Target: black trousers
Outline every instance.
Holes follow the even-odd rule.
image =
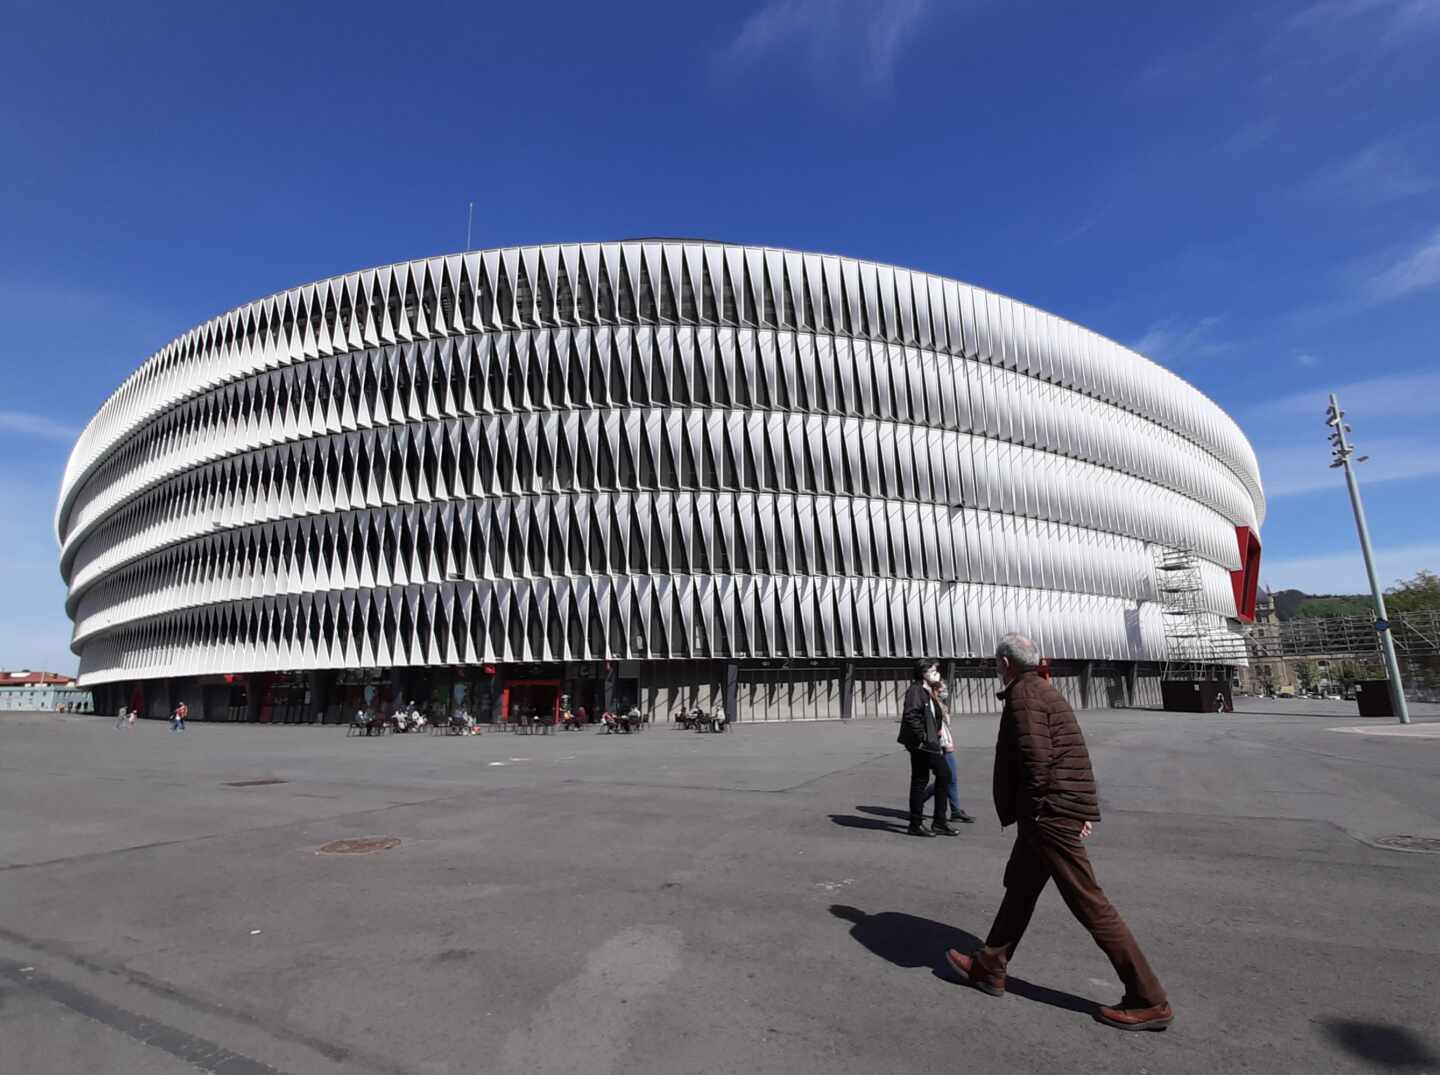
[[[909,803],[910,823],[914,825],[923,822],[925,793],[928,784],[934,780],[933,805],[933,820],[937,822],[945,820],[949,797],[950,771],[942,753],[932,753],[917,749],[910,749],[911,773]]]

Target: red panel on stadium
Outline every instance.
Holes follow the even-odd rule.
[[[1257,535],[1248,527],[1239,525],[1236,529],[1240,558],[1240,569],[1231,572],[1238,617],[1244,622],[1253,623],[1255,614],[1261,557],[1261,545]]]

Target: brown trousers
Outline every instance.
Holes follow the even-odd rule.
[[[1111,963],[1125,987],[1124,1004],[1140,1008],[1164,1004],[1167,996],[1131,933],[1098,884],[1079,834],[1083,823],[1060,817],[1019,822],[1017,836],[1004,876],[1005,894],[979,958],[983,968],[1003,975],[1029,923],[1039,896],[1052,877],[1068,909],[1091,934]]]

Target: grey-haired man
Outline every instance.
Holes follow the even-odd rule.
[[[1053,878],[1069,910],[1086,927],[1123,982],[1126,992],[1117,1006],[1097,1009],[1098,1020],[1123,1030],[1162,1030],[1173,1022],[1173,1011],[1159,982],[1130,931],[1098,885],[1083,842],[1100,818],[1095,782],[1086,744],[1071,707],[1050,681],[1036,673],[1041,661],[1037,646],[1023,635],[1007,634],[996,647],[997,673],[1005,686],[994,768],[994,801],[1002,827],[1017,822],[1017,836],[1004,875],[1005,894],[984,946],[969,955],[951,949],[945,954],[950,965],[978,989],[995,997],[1004,993],[1007,969],[1045,885]]]

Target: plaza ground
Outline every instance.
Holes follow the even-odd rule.
[[[1014,963],[1011,995],[997,1001],[949,981],[940,956],[986,932],[998,900],[1011,833],[1000,831],[989,802],[994,717],[959,723],[962,797],[980,820],[956,840],[916,840],[902,835],[907,765],[889,721],[750,727],[710,736],[657,727],[637,735],[346,738],[343,727],[193,726],[182,734],[157,721],[118,731],[104,717],[5,714],[0,727],[0,1033],[7,1070],[35,1073],[553,1073],[1064,1071],[1111,1072],[1440,1071],[1440,855],[1384,849],[1386,836],[1440,837],[1440,725],[1437,707],[1416,706],[1417,726],[1401,736],[1343,703],[1249,701],[1233,716],[1097,710],[1080,714],[1095,761],[1105,818],[1090,842],[1099,877],[1165,981],[1178,1015],[1166,1034],[1125,1035],[1092,1022],[1089,1011],[1120,996],[1107,963],[1050,890]],[[328,841],[393,836],[400,845],[362,856],[316,853]]]

